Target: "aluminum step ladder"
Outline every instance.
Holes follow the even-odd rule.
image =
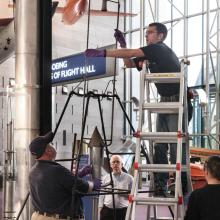
[[[181,61],[181,72],[175,73],[150,73],[146,72],[146,68],[143,68],[140,78],[140,96],[139,115],[138,130],[134,135],[136,138],[136,147],[134,167],[134,183],[132,187],[131,192],[128,198],[129,200],[129,204],[126,215],[126,220],[135,220],[135,212],[138,205],[147,205],[147,214],[146,219],[165,219],[183,220],[185,212],[182,189],[181,178],[181,171],[187,172],[188,191],[191,191],[190,166],[189,159],[186,159],[186,165],[182,166],[182,147],[183,141],[187,148],[189,147],[187,135],[188,121],[184,122],[185,128],[185,132],[183,133],[183,112],[187,112],[187,103],[186,99],[187,95],[186,78],[184,74],[184,69],[187,62]],[[179,98],[179,102],[150,102],[150,83],[178,83],[180,88]],[[175,173],[175,194],[172,198],[162,197],[155,197],[152,192],[154,189],[154,173],[158,172]],[[153,149],[155,143],[177,143],[176,164],[153,164]],[[152,131],[152,121],[151,114],[153,113],[178,114],[178,130],[175,132],[158,132]],[[141,172],[145,172],[150,176],[149,193],[145,196],[141,193],[142,187],[140,187]],[[151,164],[142,164],[141,153],[141,144],[144,142],[148,142],[149,150]],[[157,217],[157,206],[167,206],[172,213],[172,217],[162,218]],[[143,128],[143,122],[146,118],[143,118],[145,113],[147,113],[148,123],[148,128],[146,132]],[[186,150],[186,158],[189,158],[189,150]],[[184,119],[188,120],[187,115]],[[153,218],[152,218],[152,211],[153,213]]]

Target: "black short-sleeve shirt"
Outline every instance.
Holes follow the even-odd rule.
[[[50,213],[63,214],[70,217],[70,213],[72,194],[72,189],[75,177],[70,171],[56,162],[39,160],[35,164],[32,168],[29,175],[30,191],[31,198],[34,209],[38,211]],[[88,192],[89,186],[87,182],[81,179],[77,178],[76,181],[76,190],[84,193]],[[76,203],[77,207],[81,201],[78,195]],[[76,215],[81,214],[81,210],[76,210]]]
[[[220,219],[220,207],[219,203],[220,193],[220,184],[209,184],[204,187],[196,190],[192,192],[192,193],[189,200],[188,206],[184,220],[215,220]]]
[[[162,42],[158,42],[160,43],[153,44],[140,48],[143,52],[145,54],[145,58],[149,61],[149,66],[150,72],[155,73],[161,73],[176,72],[180,72],[180,64],[178,59],[176,55],[167,45]],[[175,95],[179,93],[179,84],[170,83],[167,83],[163,84],[155,84],[157,88],[158,92],[161,96],[168,96]]]

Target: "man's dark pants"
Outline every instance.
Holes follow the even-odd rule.
[[[116,210],[115,214],[116,212],[116,216],[115,217],[117,218],[114,219],[114,210],[110,208],[109,208],[104,205],[100,212],[100,220],[120,220],[125,220],[126,212],[127,208],[114,209]]]

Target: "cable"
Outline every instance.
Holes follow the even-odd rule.
[[[113,97],[112,102],[112,109],[111,124],[111,135],[110,140],[111,140],[110,144],[112,144],[113,134],[114,118],[114,110],[115,104],[115,100]],[[115,94],[115,90],[116,76],[116,57],[115,59],[114,70],[113,85],[113,95]],[[119,0],[118,1],[118,5],[117,18],[116,29],[118,29],[119,25],[119,18],[120,8],[120,4]],[[116,41],[116,49],[117,47],[117,39]]]
[[[89,41],[90,24],[90,20],[91,8],[91,0],[89,0],[88,7],[88,14],[87,29],[87,34],[86,49],[88,49]],[[87,70],[88,62],[87,64],[87,59],[85,59],[85,63],[84,67],[85,69],[85,73],[83,77],[84,85],[83,89],[84,88],[85,89],[83,90],[85,95],[87,89],[88,92],[88,83],[86,80]],[[83,121],[85,116],[84,110],[85,112],[85,96],[83,99],[82,119],[82,122],[81,122],[83,125]],[[81,128],[81,132],[82,134],[82,130]],[[81,143],[80,143],[81,145],[83,144]],[[85,83],[87,82],[87,84]]]

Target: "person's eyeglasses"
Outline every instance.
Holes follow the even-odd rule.
[[[152,31],[148,30],[150,31],[146,31],[145,36],[148,36],[150,34],[157,33],[157,31]]]
[[[111,161],[112,164],[116,163],[120,163],[120,161],[116,160],[115,161]]]

